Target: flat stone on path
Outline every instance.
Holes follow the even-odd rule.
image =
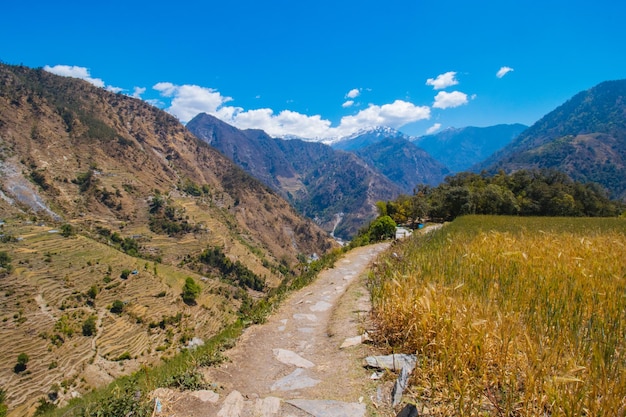
[[[243,410],[244,406],[244,398],[240,392],[236,391],[232,391],[226,398],[220,410],[217,415],[219,417],[236,417],[240,416]]]
[[[257,399],[254,406],[255,410],[255,416],[268,417],[278,415],[281,407],[281,400],[276,397],[267,397],[263,399]]]
[[[314,312],[321,312],[329,310],[332,306],[333,305],[325,301],[320,301],[310,307],[310,310]]]
[[[318,320],[316,315],[314,314],[310,314],[298,313],[293,315],[293,318],[297,320],[307,320],[312,322],[316,322]]]
[[[274,357],[280,362],[287,365],[291,365],[295,366],[299,368],[311,368],[315,366],[313,363],[305,359],[296,353],[292,351],[284,349],[276,348],[273,351]]]
[[[300,389],[312,387],[316,385],[322,381],[315,379],[310,377],[305,374],[305,370],[301,368],[298,368],[292,372],[292,373],[281,379],[277,381],[270,387],[271,391],[287,391]]]
[[[344,417],[365,417],[366,413],[366,405],[362,403],[349,403],[331,400],[317,400],[296,399],[292,400],[287,400],[286,402],[316,417],[335,417],[339,416]]]

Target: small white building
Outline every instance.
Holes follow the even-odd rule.
[[[405,238],[411,236],[412,232],[410,229],[402,227],[397,227],[396,230],[395,234],[395,238],[396,240]]]

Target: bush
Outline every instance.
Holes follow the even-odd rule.
[[[182,294],[182,298],[185,303],[189,305],[193,305],[196,304],[196,300],[197,296],[201,294],[201,287],[190,277],[186,278],[186,279]]]
[[[20,353],[17,358],[17,362],[14,368],[14,372],[16,373],[20,373],[26,370],[27,366],[27,364],[29,361],[29,356],[25,353]]]
[[[38,405],[35,412],[32,416],[37,416],[44,415],[56,409],[56,405],[48,401],[44,398],[40,398],[39,401]]]
[[[8,253],[4,251],[0,251],[0,268],[4,268],[8,272],[10,272],[12,268],[11,265],[11,258],[8,254]]]
[[[115,300],[113,303],[111,308],[110,311],[115,314],[120,314],[123,312],[124,308],[124,304],[123,302],[119,300]]]
[[[82,334],[85,336],[93,336],[96,332],[97,328],[96,325],[96,318],[95,316],[91,316],[87,318],[83,324],[82,329]]]
[[[64,237],[69,237],[75,234],[75,231],[71,224],[64,224],[60,227],[61,233],[61,235]]]
[[[371,239],[375,241],[383,240],[388,238],[392,238],[395,236],[396,226],[397,226],[394,220],[390,216],[386,215],[380,217],[373,221],[369,229],[369,234]]]

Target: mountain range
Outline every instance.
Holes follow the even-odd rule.
[[[486,127],[449,128],[435,134],[412,138],[413,142],[454,173],[465,171],[484,160],[508,144],[528,127],[521,124],[503,124]]]
[[[293,204],[301,213],[313,219],[326,230],[341,238],[348,238],[356,233],[365,223],[376,215],[375,201],[395,198],[403,191],[400,187],[352,153],[334,150],[329,146],[322,143],[291,139],[287,140],[272,138],[260,130],[239,130],[208,114],[200,114],[187,123],[187,129],[232,160],[249,173],[277,191]]]
[[[626,200],[626,80],[606,81],[577,94],[524,131],[509,144],[473,168],[474,171],[485,170],[492,172],[502,170],[509,172],[521,169],[544,168],[555,169],[566,173],[573,179],[583,182],[595,182],[605,187],[613,198]]]
[[[0,64],[0,233],[2,260],[0,267],[0,337],[3,342],[0,363],[11,365],[22,352],[32,357],[27,373],[6,366],[0,369],[0,382],[11,381],[6,400],[16,412],[24,414],[60,380],[66,399],[178,352],[193,337],[208,338],[234,319],[249,302],[293,275],[304,261],[337,246],[328,232],[347,239],[376,215],[375,202],[411,193],[417,184],[437,185],[447,174],[467,169],[492,172],[540,168],[559,169],[578,181],[597,181],[615,198],[626,199],[626,80],[608,81],[581,92],[528,128],[519,124],[477,128],[450,129],[416,139],[382,126],[326,143],[272,138],[260,130],[241,130],[203,113],[184,126],[170,115],[138,99],[106,91],[81,80],[56,76],[40,69]],[[188,278],[201,286],[197,301],[188,304],[180,297]],[[80,329],[90,320],[94,323],[96,335]]]

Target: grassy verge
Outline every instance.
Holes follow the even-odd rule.
[[[623,415],[626,410],[626,224],[623,219],[589,219],[468,216],[458,219],[448,226],[425,237],[417,237],[394,247],[395,254],[381,260],[370,281],[375,312],[381,331],[380,337],[394,350],[418,354],[418,364],[413,376],[410,395],[432,415],[551,415]]]

